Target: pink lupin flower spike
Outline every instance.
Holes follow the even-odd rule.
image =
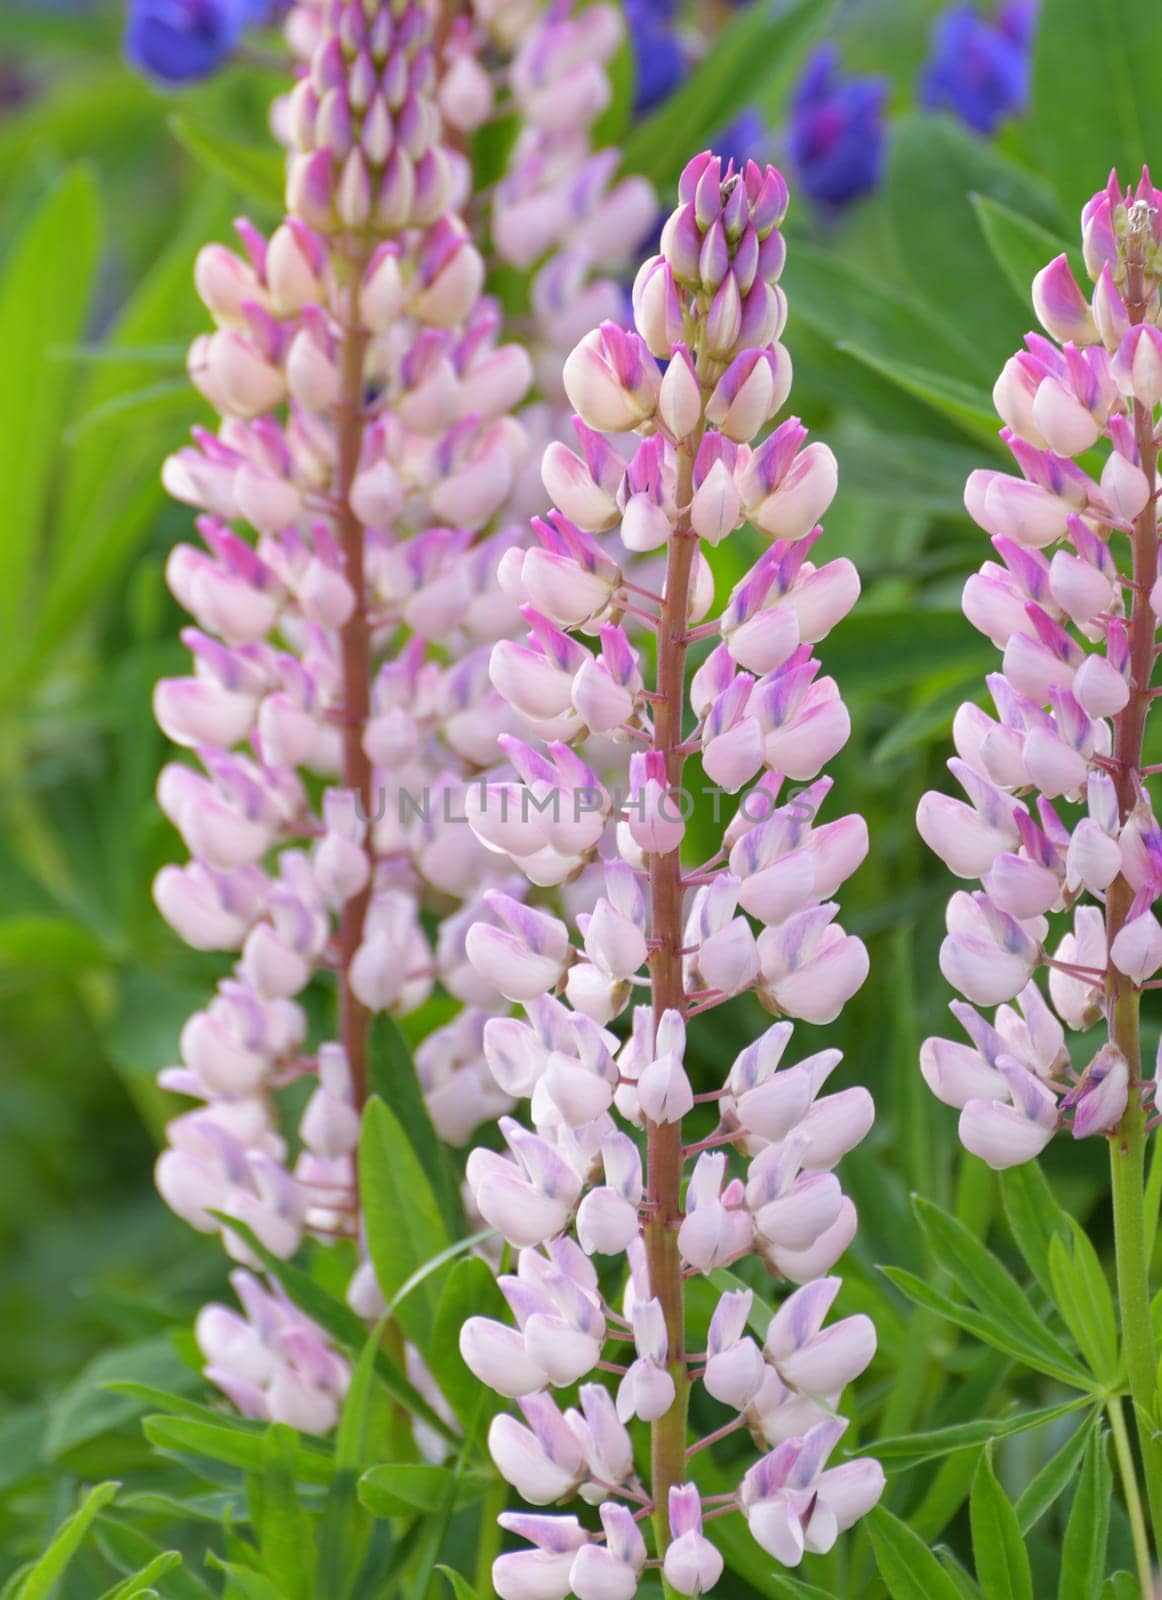
[[[793,418],[755,445],[787,396],[780,223],[787,191],[775,169],[732,169],[707,152],[688,165],[660,253],[637,275],[634,329],[608,322],[581,338],[563,368],[579,449],[548,448],[543,475],[560,508],[537,532],[541,550],[506,558],[502,582],[525,603],[526,641],[497,644],[491,678],[532,732],[505,745],[511,772],[481,787],[467,813],[479,838],[539,882],[593,885],[571,923],[495,892],[466,940],[469,958],[525,1012],[485,1023],[482,1049],[499,1089],[528,1104],[532,1130],[502,1121],[508,1153],[474,1149],[467,1172],[478,1209],[517,1250],[515,1278],[501,1281],[514,1323],[470,1318],[460,1348],[475,1375],[518,1403],[524,1419],[496,1418],[489,1445],[500,1472],[526,1500],[543,1507],[578,1496],[600,1507],[601,1531],[587,1532],[571,1514],[501,1519],[527,1546],[497,1559],[492,1580],[501,1597],[634,1595],[647,1562],[662,1566],[669,1593],[700,1594],[715,1585],[724,1565],[697,1485],[700,1449],[744,1426],[772,1449],[713,1513],[742,1512],[762,1547],[788,1566],[831,1543],[879,1498],[884,1475],[872,1459],[826,1466],[845,1424],[834,1416],[843,1389],[872,1359],[875,1332],[861,1316],[824,1326],[839,1280],[826,1277],[852,1238],[856,1214],[833,1169],[870,1128],[874,1110],[865,1089],[823,1092],[840,1053],[826,1050],[784,1067],[794,1017],[830,1020],[867,975],[865,949],[839,926],[833,894],[867,852],[860,818],[816,824],[829,783],[819,772],[848,736],[837,685],[821,674],[811,649],[855,602],[859,583],[849,561],[814,565],[818,518],[835,492],[835,458]],[[691,1146],[687,1040],[703,1013],[750,989],[778,1019],[726,1074],[715,1135]],[[702,1355],[687,1347],[684,1281],[753,1254],[792,1286],[762,1348],[746,1331],[750,1292],[723,1295]],[[709,866],[690,873],[681,856],[694,798],[682,786],[693,753],[741,802]],[[727,538],[748,516],[774,542],[711,621],[713,586],[703,547]],[[566,753],[595,732],[613,735],[630,757],[618,783]],[[730,1419],[704,1441],[688,1437],[687,1397],[699,1379]],[[589,1254],[626,1258],[621,1304],[607,1304]],[[656,669],[647,671],[624,628],[656,634]],[[719,639],[696,674],[686,668],[693,637]],[[649,1463],[638,1478],[630,1429],[650,1431]],[[580,1381],[580,1412],[556,1396]],[[624,1013],[632,1025],[624,1039],[608,1025]],[[782,797],[786,777],[812,786]],[[581,1381],[604,1368],[611,1384]]]

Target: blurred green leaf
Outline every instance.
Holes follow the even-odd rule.
[[[86,1496],[79,1507],[60,1528],[43,1554],[26,1574],[18,1590],[18,1600],[51,1600],[64,1573],[80,1547],[98,1513],[113,1501],[120,1486],[117,1482],[105,1482],[94,1487]]]
[[[780,61],[798,46],[809,30],[821,27],[831,7],[813,0],[759,0],[731,15],[697,70],[651,114],[630,131],[622,146],[623,169],[643,174],[653,182],[667,211],[671,205],[670,195],[687,160],[735,116],[740,108]]]
[[[219,130],[195,122],[187,116],[178,114],[170,118],[170,130],[181,145],[212,173],[227,180],[242,194],[268,212],[281,216],[285,207],[285,158],[273,148],[248,145],[223,134]]]
[[[1134,1575],[1126,1571],[1120,1571],[1106,1579],[1101,1590],[1101,1600],[1144,1600],[1139,1582]]]
[[[246,1600],[287,1600],[270,1580],[257,1570],[234,1561],[225,1561],[212,1552],[207,1558],[208,1565],[229,1576]]]
[[[504,1407],[503,1402],[483,1385],[465,1364],[459,1350],[459,1332],[465,1321],[472,1315],[491,1316],[501,1321],[505,1315],[505,1303],[489,1265],[478,1257],[459,1262],[447,1277],[436,1311],[433,1333],[433,1348],[440,1352],[439,1382],[441,1390],[464,1429],[466,1445],[473,1444],[491,1417]]]
[[[265,1429],[258,1433],[245,1430],[224,1415],[217,1423],[159,1415],[144,1417],[142,1426],[147,1438],[155,1447],[182,1455],[204,1457],[257,1475],[265,1469]],[[316,1445],[299,1440],[295,1449],[294,1470],[297,1481],[325,1485],[329,1483],[333,1469],[331,1456]]]
[[[359,1499],[375,1516],[383,1518],[441,1511],[450,1496],[453,1507],[458,1508],[474,1503],[484,1495],[493,1480],[488,1476],[472,1472],[457,1472],[450,1468],[432,1465],[403,1463],[376,1466],[363,1473],[359,1482]]]
[[[1105,184],[1111,166],[1118,168],[1123,185],[1135,182],[1142,166],[1162,150],[1162,97],[1158,92],[1158,9],[1153,0],[1044,0],[1039,16],[1033,58],[1031,128],[1044,170],[1055,185],[1070,227],[1085,201]]]
[[[73,438],[66,460],[52,564],[42,614],[25,650],[30,664],[47,656],[93,606],[95,596],[115,580],[128,556],[149,531],[164,500],[159,470],[167,451],[180,443],[179,391],[173,390],[173,405],[147,415],[111,412],[118,402],[156,381],[156,366],[148,354],[116,362],[112,358],[204,326],[205,312],[194,291],[191,271],[198,247],[225,227],[231,211],[220,188],[206,186],[186,211],[164,250],[122,310],[102,345],[111,359],[91,366],[76,384],[78,416],[104,415],[104,425]],[[189,384],[186,421],[195,420],[203,404]]]
[[[995,259],[1026,306],[1031,305],[1031,285],[1037,273],[1062,253],[1066,253],[1080,283],[1085,283],[1087,275],[1081,251],[1022,213],[985,194],[973,194],[971,198],[982,230]]]
[[[159,1337],[100,1353],[52,1404],[44,1434],[43,1449],[46,1458],[58,1457],[76,1446],[139,1415],[148,1402],[109,1387],[111,1383],[128,1378],[160,1388],[188,1392],[201,1381],[177,1356],[168,1337]]]
[[[883,498],[895,507],[920,510],[932,516],[964,516],[964,485],[970,473],[982,465],[982,454],[979,449],[916,436],[900,436],[869,432],[845,439],[840,455],[842,494],[861,493]]]
[[[798,240],[789,254],[781,281],[797,319],[804,319],[827,341],[853,353],[867,352],[866,359],[905,371],[926,369],[950,382],[975,375],[965,372],[966,360],[959,339],[938,314],[919,302],[914,292],[876,278],[836,252]],[[991,416],[983,366],[976,376],[984,413]]]
[[[893,1600],[960,1600],[959,1590],[923,1540],[909,1527],[881,1505],[869,1513],[866,1524],[874,1551],[879,1572]]]
[[[100,1600],[137,1600],[144,1595],[155,1593],[152,1587],[154,1580],[167,1575],[181,1566],[182,1558],[179,1551],[165,1551],[156,1556],[136,1574],[116,1584],[104,1593]]]
[[[120,1520],[114,1520],[106,1515],[101,1517],[97,1526],[97,1542],[106,1558],[114,1568],[128,1574],[167,1554],[156,1542],[138,1528]],[[165,1586],[165,1600],[216,1600],[200,1578],[183,1566],[176,1566],[168,1573]]]
[[[27,630],[30,582],[46,531],[46,511],[61,431],[72,389],[68,368],[59,358],[58,347],[72,345],[84,331],[99,251],[100,215],[97,188],[88,169],[75,168],[54,187],[10,252],[0,283],[0,466],[5,488],[4,536],[0,543],[0,663],[7,663]]]
[[[380,1098],[373,1096],[365,1107],[358,1159],[360,1192],[369,1252],[382,1293],[389,1300],[413,1274],[441,1253],[450,1242],[429,1180],[399,1121]],[[429,1350],[439,1290],[434,1279],[426,1277],[399,1307],[398,1320],[423,1353]]]
[[[1028,1555],[1023,1542],[1015,1510],[997,1480],[987,1449],[977,1467],[970,1499],[970,1517],[974,1562],[985,1600],[1034,1600],[1032,1578]]]
[[[1112,1489],[1112,1472],[1107,1459],[1104,1432],[1097,1428],[1090,1436],[1062,1546],[1058,1594],[1058,1600],[1097,1600],[1101,1590],[1109,1526]]]
[[[909,611],[858,611],[845,619],[843,628],[834,630],[819,650],[827,671],[834,674],[843,693],[881,696],[921,682],[928,673],[975,669],[984,672],[995,660],[995,651],[959,612],[914,608]]]
[[[454,1600],[478,1600],[477,1592],[461,1574],[446,1566],[439,1566],[435,1569],[446,1577],[453,1591]]]
[[[49,972],[57,972],[72,976],[103,963],[108,956],[100,939],[81,922],[66,916],[40,915],[19,915],[0,919],[0,972],[27,972],[42,977]]]
[[[899,119],[893,127],[884,197],[903,271],[934,315],[947,317],[963,348],[962,375],[978,375],[990,388],[997,371],[1027,329],[1026,292],[1015,290],[1007,275],[994,270],[972,202],[972,193],[984,193],[1028,216],[1054,220],[1053,197],[1044,184],[974,133],[944,117],[915,113]]]
[[[387,1323],[384,1317],[372,1329],[354,1367],[335,1440],[335,1470],[319,1536],[319,1592],[338,1600],[351,1596],[364,1561],[371,1532],[371,1519],[357,1497],[359,1472],[387,1453],[391,1412],[386,1393],[377,1375],[376,1360]]]
[[[976,438],[997,448],[1000,423],[991,405],[989,391],[959,377],[951,377],[923,365],[889,359],[853,341],[840,340],[839,348],[960,426]]]
[[[368,1070],[371,1090],[390,1106],[430,1182],[449,1236],[457,1239],[465,1231],[465,1220],[457,1185],[452,1175],[446,1146],[438,1139],[424,1098],[412,1053],[395,1020],[385,1011],[373,1018],[368,1045]]]
[[[263,1572],[275,1583],[283,1600],[311,1600],[316,1565],[315,1524],[299,1503],[295,1482],[298,1454],[298,1439],[293,1429],[275,1423],[268,1429],[263,1442],[263,1465],[261,1473],[250,1480],[251,1518],[263,1560]]]

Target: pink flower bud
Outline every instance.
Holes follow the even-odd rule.
[[[685,345],[679,344],[675,348],[661,382],[658,400],[658,414],[660,422],[673,440],[682,441],[694,431],[702,417],[702,394],[692,359]]]
[[[1127,1059],[1115,1044],[1107,1043],[1097,1053],[1085,1070],[1078,1084],[1063,1100],[1062,1109],[1073,1109],[1072,1136],[1077,1140],[1096,1133],[1112,1131],[1121,1120],[1128,1104],[1129,1074]]]
[[[739,483],[745,507],[751,520],[760,531],[774,538],[793,540],[804,537],[816,524],[833,499],[837,488],[838,474],[836,461],[829,447],[817,440],[801,451],[771,491],[759,499],[755,492],[758,487],[757,473],[748,468]],[[756,453],[752,467],[756,465],[762,450]]]
[[[1111,363],[1111,370],[1121,393],[1136,400],[1151,411],[1162,402],[1162,329],[1151,323],[1142,323],[1130,328],[1121,340]]]
[[[565,361],[562,378],[570,403],[588,425],[608,432],[631,429],[654,414],[658,400],[661,379],[655,362],[641,339],[610,323],[604,323],[581,341]]]
[[[1066,256],[1063,252],[1038,273],[1033,280],[1032,297],[1035,311],[1043,326],[1052,337],[1063,343],[1070,341],[1080,346],[1097,342],[1097,332],[1089,304],[1078,285]]]
[[[666,1582],[681,1595],[692,1596],[702,1594],[715,1586],[724,1571],[724,1557],[703,1534],[700,1496],[695,1484],[684,1484],[670,1488],[668,1512],[672,1541],[667,1549],[663,1565]]]

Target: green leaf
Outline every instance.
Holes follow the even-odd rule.
[[[1159,69],[1157,0],[1045,0],[1039,17],[1033,60],[1033,93],[1029,123],[1044,171],[1054,184],[1071,225],[1085,201],[1105,184],[1110,167],[1117,166],[1123,184],[1135,182],[1143,165],[1162,150],[1162,97],[1158,92]]]
[[[1069,1218],[1058,1203],[1040,1166],[1033,1161],[1000,1173],[1002,1199],[1007,1220],[1014,1239],[1037,1282],[1047,1295],[1052,1297],[1053,1291],[1049,1262],[1050,1245],[1056,1235],[1069,1236]]]
[[[64,417],[72,392],[71,375],[59,352],[83,335],[99,251],[100,221],[97,188],[89,170],[78,167],[66,175],[52,190],[10,252],[0,285],[0,471],[4,485],[4,533],[0,543],[0,661],[6,662],[19,646],[30,619],[28,586],[36,564],[43,559],[47,502],[54,486],[54,469]]]
[[[1107,1578],[1101,1590],[1101,1600],[1144,1600],[1138,1580],[1133,1574],[1123,1570],[1116,1573]]]
[[[463,1427],[466,1444],[473,1444],[492,1416],[504,1407],[504,1402],[477,1379],[464,1363],[459,1350],[459,1332],[467,1318],[478,1314],[504,1320],[506,1307],[492,1271],[482,1259],[475,1258],[459,1262],[447,1277],[437,1308],[433,1337],[433,1348],[441,1353],[439,1372],[440,1389]]]
[[[449,1468],[424,1464],[394,1463],[373,1467],[361,1475],[358,1491],[360,1500],[375,1516],[383,1518],[441,1511],[449,1501],[457,1509],[476,1502],[486,1493],[492,1480],[488,1475],[472,1472],[459,1473]]]
[[[1092,1372],[1105,1385],[1111,1387],[1116,1383],[1119,1364],[1117,1321],[1111,1292],[1095,1248],[1076,1220],[1069,1217],[1071,1236],[1069,1244],[1060,1233],[1054,1236],[1049,1245],[1049,1267],[1054,1300]]]
[[[1031,1349],[1039,1353],[1041,1369],[1065,1375],[1065,1381],[1086,1383],[1086,1375],[1065,1346],[1051,1333],[1029,1304],[1028,1297],[1002,1263],[962,1222],[920,1196],[912,1204],[937,1262],[985,1316],[1008,1327]]]
[[[922,363],[904,362],[882,356],[852,341],[841,340],[838,348],[961,427],[972,436],[997,448],[1000,424],[992,407],[988,392],[972,383],[934,370]]]
[[[153,1592],[151,1588],[153,1581],[181,1567],[182,1555],[177,1551],[163,1551],[137,1573],[107,1590],[100,1600],[137,1600],[147,1592]]]
[[[867,611],[846,619],[844,629],[835,631],[823,644],[820,651],[827,671],[834,674],[843,692],[880,696],[910,687],[937,666],[941,672],[974,668],[985,671],[990,655],[995,661],[995,653],[959,612],[913,608],[909,610]]]
[[[255,1434],[223,1422],[213,1424],[189,1419],[147,1415],[142,1424],[146,1437],[157,1448],[188,1456],[203,1457],[255,1474],[263,1473],[266,1457],[264,1432]],[[333,1470],[331,1457],[319,1447],[299,1441],[294,1455],[294,1474],[298,1482],[329,1484]]]
[[[951,314],[964,351],[963,370],[990,384],[1000,364],[1020,341],[1027,323],[1027,289],[1017,298],[1007,276],[993,270],[972,205],[971,193],[984,192],[1024,212],[1053,217],[1053,197],[1039,181],[988,143],[947,118],[915,113],[897,119],[893,127],[884,197],[902,268],[929,308],[938,316]]]
[[[313,1522],[299,1503],[295,1485],[295,1472],[297,1461],[297,1434],[288,1427],[276,1424],[268,1429],[264,1442],[264,1464],[262,1474],[251,1481],[252,1521],[263,1559],[263,1569],[277,1585],[286,1600],[308,1600],[314,1589],[313,1577],[316,1565]]]
[[[1046,1363],[1041,1352],[1004,1324],[956,1301],[907,1269],[883,1266],[879,1269],[905,1296],[916,1304],[933,1311],[983,1342],[1019,1361],[1076,1386],[1089,1383],[1079,1367],[1075,1371],[1059,1367],[1056,1362]]]
[[[781,279],[798,320],[802,318],[828,342],[850,352],[865,351],[872,361],[880,360],[903,369],[927,369],[949,381],[964,377],[965,357],[959,338],[939,316],[905,289],[876,279],[839,255],[803,241],[796,241]],[[993,415],[984,373],[980,373],[980,412],[992,424],[992,444],[999,424]]]
[[[133,1377],[134,1381],[159,1389],[192,1390],[201,1381],[181,1360],[166,1336],[103,1352],[53,1401],[43,1439],[43,1454],[51,1459],[104,1432],[120,1426],[137,1416],[150,1402],[111,1387],[119,1379]]]
[[[1016,1501],[1016,1509],[1022,1534],[1026,1534],[1056,1501],[1068,1485],[1074,1481],[1078,1465],[1083,1455],[1100,1416],[1100,1411],[1096,1407],[1084,1417],[1083,1422],[1026,1486]]]
[[[118,1483],[110,1481],[98,1485],[89,1492],[79,1507],[59,1529],[46,1550],[25,1575],[17,1592],[18,1600],[51,1600],[58,1583],[83,1541],[98,1513],[113,1501],[120,1487]]]
[[[452,1589],[454,1600],[478,1600],[477,1592],[460,1573],[445,1565],[440,1565],[435,1569],[446,1577]]]
[[[226,179],[244,195],[268,211],[281,214],[285,205],[285,160],[274,149],[242,143],[180,114],[170,118],[170,129],[179,143],[211,172]]]
[[[771,1573],[765,1580],[766,1593],[774,1600],[833,1600],[830,1593],[804,1581],[776,1571]]]
[[[1031,305],[1031,291],[1033,280],[1039,271],[1064,252],[1080,282],[1085,283],[1087,275],[1081,251],[1019,211],[986,194],[973,194],[971,198],[980,226],[996,261],[1025,305]]]
[[[380,1098],[372,1096],[364,1111],[358,1161],[361,1199],[369,1252],[381,1290],[389,1301],[409,1279],[448,1246],[449,1240],[430,1182],[399,1121]],[[429,1352],[438,1296],[436,1281],[429,1276],[400,1303],[397,1320],[422,1353]]]
[[[964,485],[970,473],[981,466],[981,455],[978,449],[928,438],[869,432],[845,438],[842,448],[842,476],[845,493],[857,492],[890,501],[897,509],[918,510],[932,516],[960,517],[964,515]]]
[[[958,1588],[923,1540],[904,1523],[881,1505],[868,1514],[866,1525],[876,1558],[877,1567],[892,1600],[962,1600]]]
[[[222,1559],[212,1552],[207,1555],[207,1564],[230,1577],[246,1600],[287,1600],[262,1573],[250,1567]]]
[[[985,1419],[952,1425],[944,1428],[875,1441],[875,1453],[878,1459],[893,1463],[897,1471],[958,1450],[981,1446],[994,1440],[1034,1429],[1068,1414],[1087,1404],[1083,1398],[1058,1405],[1025,1412],[999,1419]]]
[[[101,1515],[96,1526],[96,1539],[102,1553],[112,1566],[126,1575],[134,1573],[166,1554],[158,1543],[135,1526]],[[204,1582],[180,1564],[170,1569],[165,1586],[165,1600],[216,1600]],[[128,1510],[132,1497],[126,1497],[120,1503]],[[184,1503],[176,1509],[180,1520],[184,1515]]]
[[[460,1238],[465,1230],[464,1212],[450,1166],[446,1147],[436,1134],[426,1105],[411,1051],[394,1019],[385,1011],[373,1018],[369,1042],[368,1059],[370,1087],[392,1109],[431,1184],[449,1237]]]
[[[351,1595],[366,1553],[371,1531],[371,1519],[358,1500],[357,1487],[359,1472],[386,1453],[390,1422],[390,1405],[377,1372],[376,1360],[387,1321],[384,1317],[372,1329],[352,1373],[335,1440],[335,1469],[319,1535],[319,1568],[318,1585],[320,1593],[342,1600]]]
[[[990,1454],[986,1449],[976,1470],[970,1500],[970,1517],[974,1562],[985,1600],[1033,1600],[1031,1569],[1015,1510],[998,1481],[992,1466]]]
[[[165,499],[159,468],[164,455],[181,441],[175,388],[172,411],[118,415],[113,407],[157,380],[157,362],[145,352],[159,340],[191,335],[205,326],[206,312],[193,287],[193,262],[200,245],[223,230],[231,214],[216,183],[199,194],[103,340],[104,362],[70,374],[77,389],[77,415],[104,417],[103,427],[74,436],[67,452],[52,563],[35,637],[28,642],[28,655],[33,662],[47,656],[93,606],[95,595],[114,582],[137,545],[147,536]],[[186,426],[201,414],[205,404],[187,382]],[[185,370],[181,354],[172,363],[175,376]]]
[[[694,73],[649,116],[635,126],[622,144],[623,169],[645,175],[664,196],[674,187],[686,161],[706,145],[772,71],[816,29],[822,26],[831,7],[818,5],[815,0],[794,0],[779,6],[771,0],[760,0],[733,15],[722,27],[710,51]]]
[[[1062,1547],[1058,1600],[1097,1600],[1101,1589],[1109,1528],[1112,1487],[1112,1472],[1107,1459],[1104,1431],[1097,1428],[1091,1432]]]

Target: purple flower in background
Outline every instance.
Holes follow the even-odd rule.
[[[840,71],[840,53],[835,45],[825,42],[811,54],[792,98],[788,132],[788,151],[803,190],[817,205],[837,209],[874,190],[881,179],[885,141],[883,114],[887,90],[884,80],[873,77],[844,77]]]
[[[148,76],[169,83],[191,82],[205,77],[221,66],[237,45],[245,26],[262,20],[269,8],[266,0],[130,0],[124,43],[127,60]]]
[[[921,80],[921,102],[929,109],[951,111],[976,132],[990,136],[1005,119],[1023,113],[1029,100],[1030,48],[1036,20],[1036,0],[1014,0],[999,10],[994,21],[983,16],[971,5],[956,5],[942,14],[934,29],[932,51]]]
[[[629,30],[635,69],[634,112],[640,115],[652,109],[672,93],[684,80],[689,69],[686,55],[675,29],[675,6],[672,0],[626,0],[624,11]]]
[[[746,107],[716,135],[712,142],[713,147],[723,160],[733,160],[736,170],[741,171],[748,159],[761,160],[763,147],[768,137],[766,125],[760,112],[754,107]]]

